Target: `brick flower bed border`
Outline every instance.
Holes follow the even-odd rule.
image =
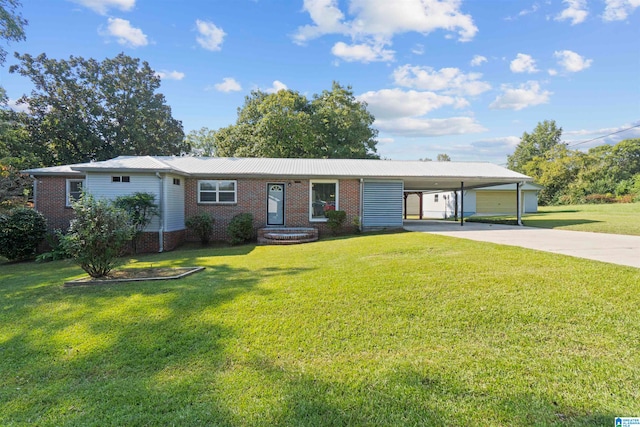
[[[151,270],[166,271],[168,270],[175,271],[176,274],[168,275],[163,275],[143,277],[119,278],[92,278],[88,276],[73,280],[64,282],[64,287],[83,286],[87,286],[118,283],[148,281],[171,280],[179,279],[203,270],[206,268],[204,267],[160,267],[158,268],[145,268],[139,269],[147,271]],[[134,271],[137,269],[127,269],[119,271]]]

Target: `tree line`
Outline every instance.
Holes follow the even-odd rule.
[[[552,120],[546,120],[537,124],[532,133],[524,132],[520,142],[513,153],[508,156],[507,167],[532,177],[534,181],[544,187],[539,196],[539,202],[544,205],[567,204],[600,203],[620,201],[625,202],[640,201],[640,139],[629,139],[621,141],[614,145],[605,144],[591,148],[585,152],[577,149],[572,149],[570,145],[561,141],[562,129]]]

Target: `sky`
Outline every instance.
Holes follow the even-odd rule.
[[[25,41],[8,45],[6,50],[67,60],[71,55],[100,60],[123,53],[147,61],[162,79],[161,92],[172,109],[173,117],[182,121],[185,133],[205,127],[213,130],[235,123],[237,111],[252,90],[272,92],[288,87],[309,97],[330,89],[333,81],[352,88],[354,94],[375,117],[374,127],[379,130],[377,149],[382,158],[398,160],[433,159],[445,152],[453,161],[485,161],[504,164],[525,131],[531,133],[539,121],[554,120],[563,130],[563,140],[572,147],[582,149],[640,136],[640,0],[345,0],[22,0],[21,14],[28,22]],[[6,88],[12,108],[24,108],[15,101],[33,89],[28,79],[7,71],[16,60],[10,55],[0,73],[0,84]]]

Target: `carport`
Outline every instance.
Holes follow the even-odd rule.
[[[460,216],[460,224],[464,226],[464,191],[472,189],[507,184],[516,184],[516,197],[513,202],[517,208],[517,214],[518,224],[521,224],[522,209],[521,204],[521,188],[524,183],[533,181],[530,177],[490,163],[460,162],[426,162],[429,166],[428,173],[423,172],[421,176],[416,175],[403,177],[404,187],[404,211],[406,220],[407,202],[407,196],[411,194],[418,194],[422,206],[422,198],[424,193],[444,192],[449,191],[460,193],[460,215],[457,211],[458,201],[454,203],[456,210],[454,215],[456,222]],[[422,209],[420,209],[420,219],[422,219]]]

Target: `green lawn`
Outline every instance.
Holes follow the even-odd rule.
[[[127,267],[205,265],[206,271],[175,281],[62,288],[62,281],[81,276],[81,270],[65,262],[41,264],[0,264],[0,425],[78,426],[133,425],[226,426],[459,425],[490,426],[561,425],[613,425],[614,416],[640,416],[640,270],[523,249],[417,233],[399,233],[324,240],[306,245],[183,250],[131,259]]]
[[[523,215],[523,224],[527,226],[546,228],[552,228],[581,231],[633,235],[640,235],[640,202],[630,204],[573,205],[540,207],[538,213]],[[515,223],[515,216],[502,216],[500,217],[474,217],[472,221],[481,222],[508,222]]]

